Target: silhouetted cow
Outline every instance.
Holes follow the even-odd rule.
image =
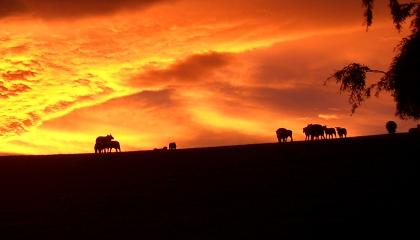
[[[106,152],[106,147],[104,146],[110,142],[110,141],[114,139],[114,138],[110,133],[109,135],[103,136],[98,136],[96,139],[95,145],[94,147],[95,153],[102,153],[102,151]]]
[[[304,135],[305,133],[305,141],[310,140],[310,136],[309,129],[308,127],[304,127],[303,130]]]
[[[310,140],[318,139],[318,141],[321,137],[321,139],[325,138],[324,135],[324,130],[322,125],[318,124],[308,124],[307,127],[303,128],[303,130],[306,136],[306,140],[309,140],[310,137]]]
[[[121,152],[120,143],[117,141],[111,141],[107,142],[100,142],[96,143],[94,147],[95,153],[106,153],[108,149],[108,152],[112,152],[112,149],[115,149],[116,152]]]
[[[328,128],[327,126],[323,126],[323,129],[326,136],[326,138],[330,139],[332,138],[336,138],[336,132],[335,128]]]
[[[114,138],[110,133],[109,135],[103,136],[98,136],[96,139],[96,143],[108,142],[114,139]]]
[[[292,131],[284,128],[279,128],[276,132],[277,138],[279,142],[287,142],[287,140],[290,136],[291,142],[293,142]]]
[[[98,142],[96,144],[95,142],[94,149],[95,154],[98,153],[102,153],[103,150],[105,150],[102,143]]]
[[[115,149],[116,152],[121,152],[120,143],[117,141],[110,141],[109,143],[105,144],[109,151],[110,152],[112,152],[112,149]]]
[[[347,132],[346,128],[336,127],[337,133],[340,138],[346,138],[347,136]]]
[[[176,150],[176,143],[175,142],[171,142],[170,144],[169,142],[169,150]]]

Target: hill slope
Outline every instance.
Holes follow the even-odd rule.
[[[75,155],[27,156],[12,156],[0,157],[0,236],[8,236],[8,239],[39,236],[46,238],[67,239],[77,236],[85,238],[127,238],[131,236],[148,239],[182,237],[186,239],[219,239],[223,237],[241,238],[248,237],[260,238],[266,236],[293,238],[322,236],[335,238],[378,237],[394,235],[400,237],[414,233],[417,204],[417,165],[420,142],[418,138],[404,134],[398,134],[322,141],[279,144],[266,144],[166,151],[131,152],[105,155],[83,154]]]

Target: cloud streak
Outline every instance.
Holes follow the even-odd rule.
[[[233,59],[231,54],[225,53],[210,52],[209,53],[193,55],[183,60],[179,60],[168,67],[164,69],[157,69],[154,67],[146,67],[141,74],[133,78],[130,82],[134,85],[143,86],[159,84],[163,83],[168,84],[193,83],[197,83],[205,79],[211,78],[214,74],[230,64]]]

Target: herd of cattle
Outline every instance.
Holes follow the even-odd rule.
[[[337,138],[337,134],[339,138],[347,138],[347,132],[346,128],[339,127],[331,128],[318,124],[309,124],[303,128],[303,132],[305,135],[305,141],[311,140],[328,139]],[[94,148],[95,153],[103,153],[112,152],[112,148],[117,152],[121,152],[120,144],[118,141],[112,140],[115,138],[110,134],[104,136],[100,136],[96,138],[96,142]],[[276,132],[277,138],[279,142],[287,142],[289,138],[292,143],[293,141],[293,131],[285,128],[279,128]],[[420,125],[418,125],[417,128],[411,128],[409,131],[410,134],[415,134],[420,136]],[[175,150],[176,148],[176,143],[172,141],[169,145],[169,150]],[[153,149],[156,150],[168,150],[166,146],[161,149]],[[387,129],[389,124],[387,122]],[[390,133],[392,132],[388,129]],[[396,130],[396,123],[395,128]]]
[[[328,139],[337,138],[337,133],[339,137],[339,138],[343,138],[347,137],[347,132],[346,128],[339,127],[333,128],[328,128],[327,126],[323,126],[319,124],[310,124],[303,128],[303,132],[305,135],[305,140],[311,140]],[[291,143],[293,140],[293,134],[292,130],[289,130],[285,128],[279,128],[276,132],[277,138],[279,142],[286,142],[290,138]]]
[[[338,133],[339,138],[347,137],[347,129],[339,127],[333,128],[328,128],[319,124],[309,124],[307,127],[303,128],[303,132],[306,136],[305,140],[310,140],[332,138],[336,138]],[[97,137],[95,142],[94,149],[95,153],[103,153],[112,152],[113,148],[117,152],[121,152],[120,143],[114,139],[114,137],[110,134],[105,136],[101,136]],[[293,141],[293,131],[283,128],[279,128],[276,132],[277,137],[279,142],[286,142],[290,137],[290,141]],[[172,141],[169,145],[169,150],[175,150],[176,148],[176,143]],[[156,150],[168,150],[166,146],[161,149],[153,149]]]

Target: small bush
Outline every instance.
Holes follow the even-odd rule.
[[[396,132],[397,126],[396,122],[392,121],[388,121],[386,124],[386,128],[389,134],[395,134]]]

